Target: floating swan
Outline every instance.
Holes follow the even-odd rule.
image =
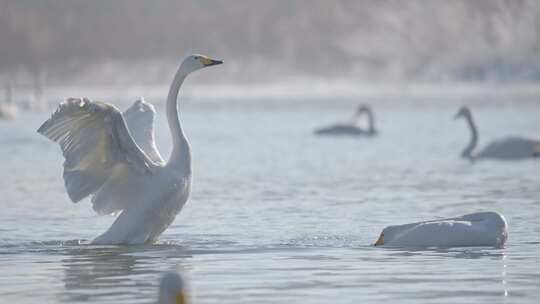
[[[374,118],[373,111],[367,106],[363,105],[358,108],[353,117],[352,123],[348,124],[337,124],[315,130],[314,134],[321,135],[342,135],[365,136],[372,136],[376,134]],[[367,116],[368,120],[368,128],[366,131],[358,126],[359,119],[364,112]]]
[[[169,272],[163,276],[160,282],[158,300],[157,304],[188,304],[189,300],[186,283],[180,274],[176,272]]]
[[[374,246],[405,247],[454,247],[477,246],[486,246],[503,247],[508,237],[508,230],[506,221],[503,215],[496,212],[481,212],[464,215],[459,217],[420,222],[408,224],[391,226],[384,228]]]
[[[187,75],[196,70],[223,63],[200,55],[190,55],[182,62],[174,78],[167,97],[166,110],[173,146],[171,155],[167,163],[162,159],[155,146],[153,135],[154,108],[143,101],[137,101],[124,115],[113,105],[84,98],[69,98],[59,106],[56,112],[38,129],[39,133],[60,144],[65,159],[63,176],[67,192],[72,202],[77,202],[92,194],[93,209],[100,214],[107,214],[122,211],[109,229],[93,241],[94,244],[136,244],[156,241],[159,236],[172,222],[187,200],[190,192],[192,175],[190,147],[178,119],[177,100],[180,87]]]
[[[12,92],[11,85],[7,83],[5,90],[5,98],[4,103],[0,102],[0,119],[4,119],[11,120],[16,118],[18,114],[18,110],[12,99]]]
[[[18,110],[16,106],[14,104],[4,103],[5,104],[0,104],[0,119],[12,120],[16,118],[18,115]]]
[[[468,107],[463,106],[455,116],[455,119],[462,117],[465,118],[471,131],[471,138],[469,143],[461,154],[463,158],[473,159],[480,158],[513,159],[520,159],[540,156],[540,141],[517,137],[507,137],[494,141],[489,144],[482,150],[474,155],[473,153],[478,141],[478,132],[475,124],[473,120],[472,114]]]

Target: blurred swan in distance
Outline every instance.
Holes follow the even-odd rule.
[[[158,299],[157,304],[189,304],[189,296],[187,283],[182,275],[176,271],[172,271],[165,274],[160,281]]]
[[[479,212],[465,215],[458,217],[419,222],[401,225],[388,226],[383,230],[374,246],[401,247],[453,247],[484,246],[503,247],[508,237],[508,227],[504,216],[496,212]]]
[[[8,83],[5,88],[5,97],[3,101],[4,102],[0,102],[0,119],[4,119],[9,120],[15,119],[18,115],[18,109],[12,99],[12,92],[11,85]]]
[[[536,157],[540,155],[540,141],[528,139],[520,137],[506,137],[493,141],[487,145],[484,149],[477,153],[472,152],[476,148],[478,140],[478,132],[472,116],[472,113],[468,107],[462,106],[455,116],[455,120],[461,117],[465,119],[471,132],[471,138],[469,143],[462,152],[461,157],[470,159],[485,158],[503,159],[507,160],[516,159],[522,159]]]
[[[84,98],[69,98],[59,106],[55,113],[38,129],[39,133],[60,144],[65,159],[63,176],[65,187],[72,202],[78,202],[88,196],[92,196],[93,209],[100,214],[121,213],[107,231],[93,240],[92,244],[136,244],[153,242],[171,224],[186,202],[190,194],[192,175],[190,146],[178,118],[177,101],[180,88],[186,77],[196,70],[223,63],[201,55],[191,55],[184,59],[176,73],[168,94],[166,105],[166,113],[172,139],[172,150],[169,160],[165,162],[156,148],[154,138],[154,107],[142,100],[138,101],[123,114],[113,105]]]
[[[375,120],[373,112],[369,106],[365,105],[361,105],[354,114],[351,123],[345,124],[338,124],[332,125],[315,130],[314,133],[317,135],[338,135],[361,136],[372,136],[376,135],[377,131],[375,129]],[[368,126],[367,130],[360,127],[359,125],[359,121],[363,114],[366,114],[368,121]]]
[[[16,106],[14,104],[8,103],[1,103],[0,106],[0,119],[12,120],[17,118],[18,114],[18,110]]]

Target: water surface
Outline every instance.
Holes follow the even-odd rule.
[[[138,246],[91,246],[87,242],[107,229],[115,217],[94,215],[88,201],[72,204],[65,193],[61,176],[62,157],[58,147],[34,132],[49,113],[23,113],[15,122],[0,121],[0,208],[0,301],[7,303],[148,303],[155,300],[158,279],[164,271],[181,266],[189,275],[196,303],[353,303],[383,301],[390,303],[537,303],[540,299],[540,201],[540,162],[536,160],[513,162],[484,161],[472,164],[458,157],[469,136],[464,122],[451,120],[461,101],[435,106],[423,103],[385,103],[375,107],[380,136],[368,139],[322,138],[311,135],[314,128],[349,118],[356,101],[327,100],[290,106],[285,101],[273,106],[255,100],[250,105],[222,99],[216,104],[199,105],[195,99],[182,108],[182,118],[192,146],[194,169],[193,194],[187,205],[157,244]],[[371,247],[385,225],[453,216],[484,210],[503,212],[509,222],[510,233],[507,248],[387,249]],[[540,138],[540,107],[531,103],[520,106],[482,105],[473,109],[480,132],[480,146],[501,135],[514,134]],[[159,147],[166,155],[170,147],[163,110],[160,106],[157,126]]]

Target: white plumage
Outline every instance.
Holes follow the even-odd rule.
[[[401,225],[389,226],[383,229],[375,245],[378,246],[401,247],[451,247],[484,246],[503,247],[508,237],[508,229],[505,217],[496,212],[479,212],[465,215],[458,217],[419,222]]]
[[[490,143],[479,152],[476,156],[478,158],[487,158],[510,159],[531,158],[540,156],[540,141],[532,140],[520,137],[510,137],[510,136],[495,140]]]
[[[170,224],[188,199],[191,185],[191,158],[189,144],[183,132],[178,118],[177,99],[179,88],[188,74],[204,67],[222,63],[200,55],[187,56],[180,66],[172,83],[167,100],[167,116],[173,143],[173,150],[167,164],[162,158],[155,146],[153,124],[155,111],[153,106],[141,100],[137,102],[123,114],[112,105],[83,98],[70,98],[61,104],[55,113],[37,131],[43,135],[59,144],[65,157],[63,178],[68,195],[73,202],[77,202],[90,195],[95,212],[105,214],[122,211],[109,229],[93,241],[94,244],[135,244],[155,241]]]
[[[4,104],[0,103],[0,119],[4,119],[9,120],[15,119],[18,115],[18,111],[17,107],[13,104]]]
[[[165,164],[165,162],[158,150],[155,143],[154,122],[156,112],[155,108],[152,104],[145,102],[143,98],[139,98],[131,107],[124,111],[123,116],[126,122],[130,132],[134,140],[150,159],[156,163],[161,164]]]

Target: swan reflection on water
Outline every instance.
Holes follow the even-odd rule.
[[[381,249],[388,251],[390,255],[398,257],[407,256],[428,256],[445,258],[468,259],[484,259],[484,258],[496,260],[505,260],[507,254],[503,249],[486,246],[484,247],[411,247],[404,248],[396,247],[381,247]]]
[[[113,298],[126,293],[133,295],[140,294],[140,298],[155,297],[159,278],[164,273],[180,265],[186,265],[191,256],[185,252],[185,248],[178,245],[161,245],[120,246],[109,246],[75,245],[64,248],[61,253],[66,257],[61,260],[64,271],[64,286],[66,291],[63,295],[66,302],[85,301],[93,301],[97,298]]]

